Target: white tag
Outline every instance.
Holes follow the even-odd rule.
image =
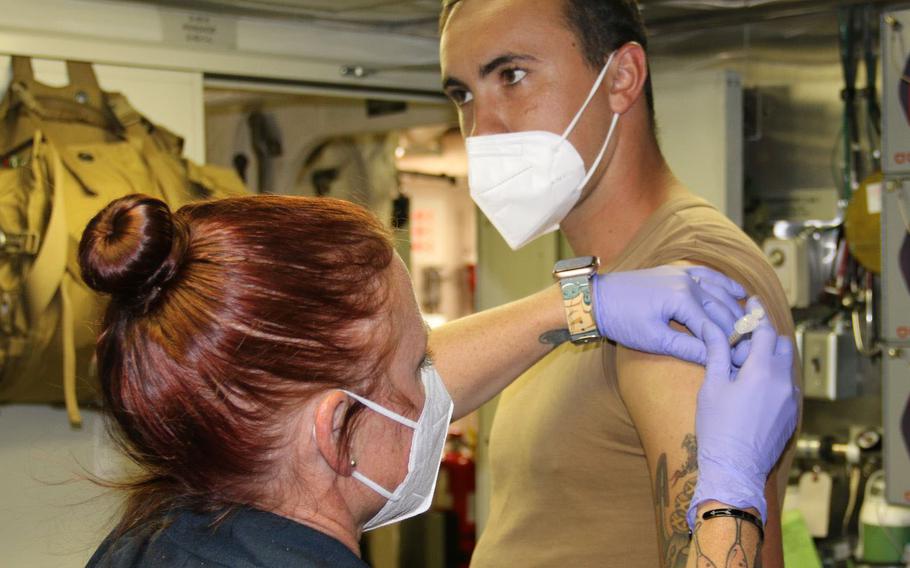
[[[828,536],[832,489],[832,479],[829,473],[821,472],[806,472],[799,478],[799,508],[803,515],[811,535],[816,538],[824,538]]]
[[[882,185],[881,183],[874,183],[866,186],[866,195],[867,209],[870,214],[880,214],[882,209],[882,199],[881,195]]]

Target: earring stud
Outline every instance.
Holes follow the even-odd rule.
[[[352,468],[356,468],[357,463],[356,459],[352,458],[350,461],[350,465]]]

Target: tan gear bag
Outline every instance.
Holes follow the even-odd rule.
[[[0,108],[0,402],[33,403],[65,403],[71,423],[80,424],[78,402],[93,402],[100,398],[92,359],[104,302],[82,282],[77,260],[78,243],[89,220],[109,202],[126,194],[143,193],[163,199],[174,209],[195,200],[246,194],[243,184],[231,169],[197,165],[181,157],[183,140],[139,114],[122,95],[101,90],[90,63],[67,62],[71,84],[55,88],[35,81],[29,58],[13,57],[13,80]]]

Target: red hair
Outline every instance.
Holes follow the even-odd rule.
[[[377,385],[393,338],[375,328],[387,324],[385,294],[394,253],[388,231],[366,210],[348,202],[323,198],[265,196],[233,198],[185,206],[172,214],[165,202],[143,195],[131,195],[112,202],[89,223],[80,242],[79,259],[85,283],[111,297],[97,346],[98,366],[105,409],[113,418],[115,438],[125,453],[143,469],[141,477],[123,486],[130,492],[120,531],[161,518],[178,506],[213,511],[234,505],[262,503],[264,483],[276,476],[277,458],[287,440],[283,418],[298,410],[309,396],[329,388],[343,388],[369,392]],[[348,417],[345,432],[359,408],[358,404]]]

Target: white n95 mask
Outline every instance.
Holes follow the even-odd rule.
[[[587,173],[581,156],[567,139],[602,83],[616,52],[607,61],[583,105],[561,136],[548,131],[528,131],[468,137],[466,141],[470,194],[475,202],[490,220],[513,250],[517,250],[535,238],[557,230],[560,223],[580,199],[582,191],[599,165],[609,144],[620,115],[614,113],[608,133],[599,154]]]
[[[370,400],[348,391],[344,392],[370,409],[414,430],[412,438],[406,477],[392,493],[358,471],[353,472],[353,477],[388,500],[385,504],[364,526],[364,530],[370,530],[415,516],[426,511],[431,505],[438,475],[448,428],[454,408],[453,402],[439,374],[434,366],[420,370],[425,394],[424,408],[416,422],[398,414]]]

